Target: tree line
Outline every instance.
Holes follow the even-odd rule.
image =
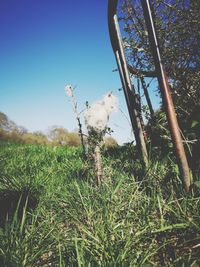
[[[26,129],[25,127],[17,125],[16,123],[9,119],[9,118],[5,113],[1,112],[0,113],[0,140],[8,141],[16,143],[29,144],[49,145],[53,145],[72,146],[77,147],[81,145],[80,135],[76,132],[71,132],[66,129],[63,127],[53,126],[48,129],[47,128],[47,133],[44,133],[40,131],[31,132]],[[113,146],[117,145],[117,143],[115,139],[111,137],[107,137],[105,140],[105,145],[108,146]]]

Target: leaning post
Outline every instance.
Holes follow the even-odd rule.
[[[110,38],[112,46],[115,56],[119,72],[122,85],[124,92],[127,105],[131,121],[132,126],[136,141],[137,146],[142,158],[143,163],[147,168],[148,164],[148,157],[147,150],[140,118],[140,115],[137,109],[136,99],[134,91],[131,82],[130,75],[127,63],[125,57],[119,26],[116,12],[118,0],[108,0],[108,22]]]
[[[172,139],[174,146],[177,159],[181,176],[182,176],[183,184],[186,192],[189,192],[191,184],[192,179],[186,156],[182,139],[178,123],[174,106],[169,86],[168,79],[166,74],[161,60],[161,56],[159,48],[155,29],[149,0],[142,0],[142,6],[145,20],[149,37],[149,41],[150,43],[154,61],[158,80],[160,89],[167,116],[169,126]]]

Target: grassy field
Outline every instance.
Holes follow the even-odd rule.
[[[198,188],[194,188],[193,192],[187,196],[183,193],[176,165],[170,158],[164,158],[162,162],[152,161],[148,170],[144,171],[134,156],[129,147],[111,149],[104,154],[104,179],[100,187],[94,185],[94,174],[88,163],[83,160],[80,148],[9,144],[1,142],[0,147],[0,267],[79,266],[189,266],[195,267],[200,266],[200,193]]]

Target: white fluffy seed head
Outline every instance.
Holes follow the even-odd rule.
[[[106,111],[107,110],[109,116],[112,112],[117,111],[118,101],[117,97],[112,94],[112,92],[111,92],[107,94],[106,94],[103,99],[103,100],[105,107]]]
[[[108,93],[103,99],[102,101],[99,101],[95,103],[86,110],[84,115],[85,119],[86,126],[89,128],[93,128],[95,131],[99,132],[103,131],[106,127],[111,113],[117,110],[117,104],[118,102],[116,97],[111,94],[113,93]]]
[[[87,127],[92,128],[97,131],[103,131],[105,128],[107,124],[108,120],[108,115],[106,110],[102,104],[102,102],[97,102],[87,109],[84,115],[85,115],[85,119],[86,125]]]
[[[66,85],[65,87],[65,91],[67,95],[67,96],[72,97],[74,88],[73,87],[72,85]]]

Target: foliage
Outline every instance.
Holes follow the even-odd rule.
[[[48,144],[55,145],[81,146],[80,145],[81,143],[80,138],[78,133],[74,132],[69,132],[65,129],[61,127],[54,126],[54,127],[49,128],[47,135],[39,131],[33,132],[29,132],[23,126],[19,126],[8,118],[4,113],[0,112],[0,140],[8,141],[16,143],[33,144],[39,144],[44,145]]]
[[[148,138],[149,146],[153,147],[153,151],[154,155],[151,156],[158,158],[159,156],[165,157],[170,154],[172,155],[173,147],[168,126],[165,112],[162,111],[164,110],[158,109],[154,114],[152,118],[150,118],[145,128],[146,132],[147,132]]]
[[[8,118],[8,116],[2,112],[0,112],[0,129],[7,132],[11,131],[16,128],[17,128],[16,124]]]
[[[170,79],[171,86],[178,113],[183,120],[183,116],[188,117],[197,105],[199,107],[199,89],[198,91],[199,84],[200,58],[199,43],[200,39],[199,10],[199,5],[197,1],[185,1],[181,0],[177,1],[173,1],[169,4],[166,2],[159,0],[151,1],[153,12],[153,18],[155,22],[158,39],[163,61]],[[135,1],[127,0],[122,2],[122,14],[121,19],[123,22],[125,35],[124,40],[127,53],[127,57],[131,65],[140,70],[154,70],[154,65],[151,53],[147,32],[140,1]]]
[[[178,117],[180,127],[183,135],[187,142],[187,146],[191,146],[190,151],[192,154],[191,165],[197,166],[200,159],[200,154],[196,152],[199,150],[199,132],[192,136],[193,129],[191,129],[192,122],[198,117],[200,106],[200,93],[199,89],[200,81],[199,77],[200,71],[200,51],[199,47],[200,39],[200,24],[199,20],[200,6],[198,2],[193,0],[187,1],[182,0],[174,1],[153,0],[151,3],[152,13],[155,24],[162,60],[168,76],[173,99]],[[133,67],[141,71],[154,71],[155,68],[150,47],[149,40],[142,9],[141,1],[122,0],[120,8],[120,19],[123,29],[124,45],[128,62]],[[155,144],[154,140],[152,141],[158,148],[159,144]],[[154,131],[155,127],[160,128],[154,124]],[[158,138],[158,143],[160,142],[160,138]],[[192,141],[196,139],[196,143]],[[149,125],[153,122],[151,121]]]
[[[34,132],[36,133],[26,133],[21,136],[21,142],[27,144],[47,144],[49,143],[47,138],[43,133],[39,132]],[[16,139],[10,138],[14,140]]]
[[[199,172],[200,174],[200,137],[200,107],[198,107],[191,115],[187,123],[188,125],[188,130],[186,134],[186,137],[188,141],[189,139],[188,146],[189,150],[191,159],[191,167],[193,171],[195,174],[196,176]]]
[[[148,170],[139,177],[134,171],[136,162],[136,158],[130,162],[130,156],[131,146],[113,148],[103,157],[105,168],[105,177],[100,187],[93,186],[90,182],[90,176],[81,157],[81,149],[67,147],[51,147],[45,146],[12,144],[0,142],[0,158],[0,207],[15,194],[15,208],[8,207],[8,216],[1,217],[0,240],[0,265],[5,267],[58,266],[190,266],[194,264],[199,264],[200,220],[200,191],[196,190],[193,196],[185,196],[178,186],[181,182],[179,178],[176,165],[167,158],[162,162],[152,162]],[[127,172],[128,168],[131,172]]]
[[[115,147],[119,144],[117,142],[113,137],[109,136],[110,137],[105,137],[104,140],[104,146],[107,147]]]
[[[57,127],[55,126],[50,129],[48,133],[48,137],[52,144],[57,145],[64,145],[75,146],[79,146],[81,145],[81,141],[79,136],[78,133],[73,132],[69,132],[65,129],[62,127]]]

